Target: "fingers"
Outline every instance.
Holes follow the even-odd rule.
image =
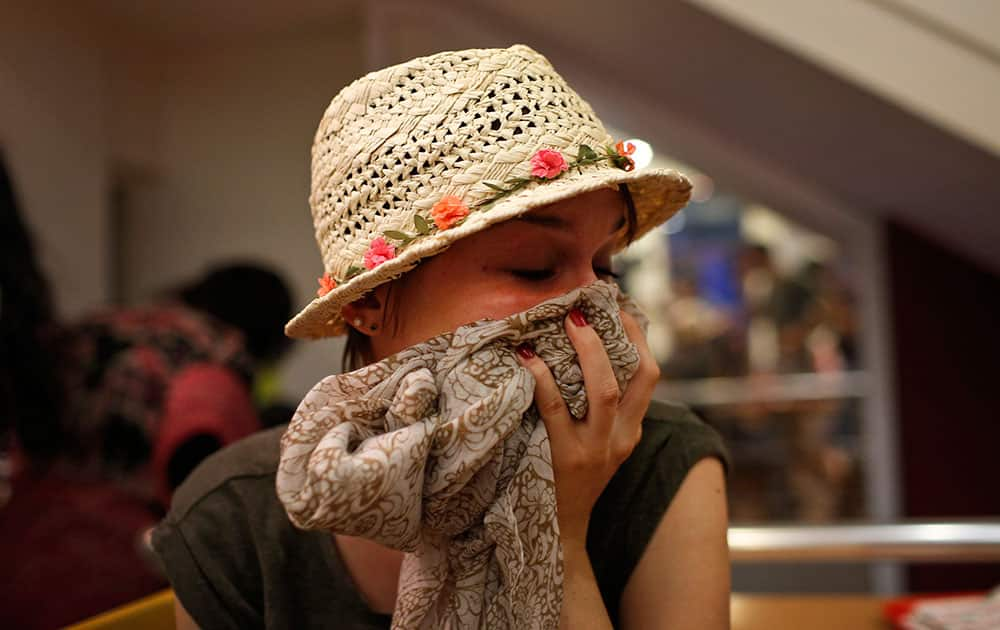
[[[588,398],[588,421],[589,429],[599,436],[608,436],[614,427],[621,395],[616,377],[602,341],[596,332],[587,322],[582,312],[577,309],[572,309],[566,319],[566,327],[567,333],[577,352],[580,366],[583,373],[585,390]]]
[[[531,372],[535,380],[535,386],[534,397],[536,406],[552,441],[557,442],[564,436],[570,432],[574,421],[569,412],[552,375],[548,367],[534,352],[529,344],[523,344],[516,349],[520,362]]]
[[[640,357],[639,366],[624,393],[620,393],[616,377],[601,339],[578,310],[574,309],[566,319],[565,328],[577,352],[589,405],[586,422],[578,423],[572,418],[550,371],[543,361],[526,344],[517,349],[521,362],[535,376],[535,403],[553,441],[559,441],[560,436],[581,432],[591,435],[596,442],[606,444],[615,459],[625,459],[640,438],[642,422],[655,387],[659,379],[659,368],[649,349],[642,331],[635,319],[622,311],[621,317],[626,334],[635,345]]]

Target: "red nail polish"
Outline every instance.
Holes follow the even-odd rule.
[[[533,349],[529,343],[523,343],[516,347],[516,351],[520,356],[526,360],[530,360],[536,356]]]
[[[582,311],[576,308],[574,308],[569,312],[569,316],[573,323],[578,327],[583,327],[589,325]]]

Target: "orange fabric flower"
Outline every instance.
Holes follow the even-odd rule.
[[[459,221],[469,214],[469,210],[459,197],[453,195],[449,195],[444,197],[432,207],[431,213],[434,223],[439,230],[445,230],[451,228]]]
[[[636,149],[634,143],[628,142],[621,140],[616,145],[616,150],[620,157],[615,161],[618,166],[627,172],[634,170],[635,166],[634,160],[630,156],[635,153]]]
[[[337,285],[336,281],[326,272],[322,277],[317,279],[320,287],[317,291],[317,296],[322,297],[334,289]]]
[[[623,139],[616,144],[616,149],[619,155],[625,156],[629,156],[635,153],[636,148],[634,143],[628,142],[626,143]]]

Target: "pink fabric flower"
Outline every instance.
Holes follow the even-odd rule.
[[[568,169],[568,165],[560,152],[547,149],[541,149],[535,155],[531,157],[530,162],[532,168],[531,172],[532,176],[547,179],[552,179]]]
[[[377,237],[371,243],[368,250],[364,256],[364,266],[370,270],[395,257],[395,250],[394,246],[386,242],[383,237]]]
[[[326,272],[318,281],[320,287],[317,291],[317,296],[322,297],[334,289],[337,285],[336,281]]]
[[[431,211],[434,223],[439,230],[445,230],[450,228],[457,222],[469,214],[469,210],[465,203],[457,196],[453,195],[449,195],[444,197],[437,203],[433,207]]]

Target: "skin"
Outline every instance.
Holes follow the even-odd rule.
[[[377,360],[464,324],[487,317],[498,319],[527,309],[545,300],[610,275],[612,253],[624,223],[625,205],[617,190],[603,189],[534,211],[522,218],[510,220],[455,242],[447,251],[426,260],[391,286],[383,285],[374,290],[375,300],[358,307],[357,303],[344,307],[348,323],[360,318],[366,324],[359,328],[371,337],[372,359]],[[380,328],[373,332],[365,328],[371,322]],[[383,308],[388,298],[392,303],[389,309]]]
[[[392,285],[378,287],[370,298],[343,307],[346,322],[360,321],[359,330],[370,336],[373,362],[470,321],[501,318],[610,275],[611,255],[623,232],[625,204],[617,190],[601,189],[550,205],[456,242],[450,249],[426,261]],[[583,421],[573,421],[546,365],[536,357],[520,359],[536,378],[535,400],[550,437],[564,565],[564,600],[561,628],[611,628],[585,546],[590,514],[602,490],[641,438],[641,425],[660,373],[637,323],[625,313],[621,313],[629,337],[640,351],[640,367],[624,392],[620,393],[601,341],[591,327],[566,320],[566,330],[579,355],[590,409]],[[725,487],[722,466],[716,459],[705,459],[693,465],[625,587],[621,603],[622,628],[720,629],[729,627],[729,573]],[[336,535],[336,543],[364,599],[374,611],[392,613],[402,553],[362,539]],[[178,603],[178,628],[190,628],[190,619]]]

